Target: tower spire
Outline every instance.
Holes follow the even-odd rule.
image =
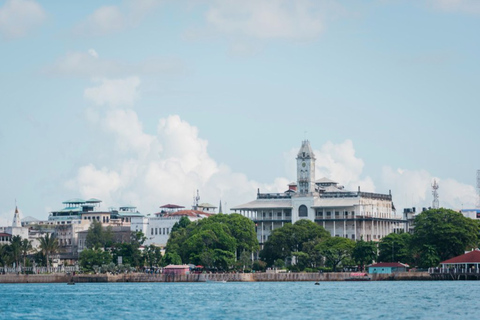
[[[21,227],[21,223],[20,216],[17,205],[16,198],[15,201],[15,211],[13,221],[12,227]]]

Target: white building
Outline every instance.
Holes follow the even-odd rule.
[[[297,183],[289,183],[289,189],[283,193],[269,193],[263,194],[258,191],[256,200],[232,208],[233,211],[241,214],[253,220],[256,224],[256,229],[259,242],[263,244],[274,229],[281,227],[286,223],[294,223],[301,219],[308,219],[321,225],[334,236],[344,237],[356,240],[378,240],[392,232],[395,223],[403,223],[402,217],[397,215],[392,200],[392,194],[383,194],[362,192],[359,186],[358,191],[347,191],[336,182],[325,178],[315,181],[315,156],[308,141],[303,141],[297,156]]]
[[[23,239],[28,239],[29,235],[28,232],[28,228],[22,227],[20,216],[20,214],[17,207],[15,209],[14,215],[13,222],[11,226],[8,226],[0,227],[0,243],[3,244],[9,244],[13,236],[19,236]]]
[[[177,210],[185,207],[170,204],[162,207],[162,212],[156,213],[156,217],[131,217],[131,231],[142,231],[147,239],[144,244],[146,247],[152,244],[156,246],[165,247],[167,243],[171,230],[175,223],[180,221],[181,218],[185,216],[189,218],[190,221],[195,221],[210,216],[211,214],[203,211],[195,210]]]

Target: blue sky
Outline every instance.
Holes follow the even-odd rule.
[[[473,0],[396,0],[342,1],[338,0],[204,1],[92,1],[72,2],[9,0],[0,2],[0,109],[1,221],[11,220],[16,198],[23,215],[46,218],[50,210],[61,208],[61,202],[73,197],[100,198],[106,207],[134,204],[144,213],[154,213],[161,204],[174,203],[190,206],[195,189],[199,189],[202,200],[217,205],[221,198],[227,208],[254,199],[258,187],[264,191],[284,191],[287,183],[295,179],[295,154],[306,136],[317,154],[317,177],[327,176],[350,188],[386,193],[391,189],[397,208],[432,205],[430,185],[434,178],[440,182],[440,205],[457,209],[475,206],[475,177],[480,153],[477,145],[479,110],[480,2]]]

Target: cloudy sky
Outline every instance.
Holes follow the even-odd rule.
[[[396,208],[430,206],[432,199],[430,185],[435,177],[440,183],[440,205],[451,208],[474,207],[476,200],[476,170],[480,168],[478,143],[480,111],[480,0],[373,0],[367,1],[335,0],[169,0],[79,1],[0,0],[0,204],[0,223],[11,222],[16,199],[23,215],[44,219],[67,198],[102,198],[105,207],[135,204],[143,214],[156,212],[159,206],[170,202],[190,207],[196,189],[200,190],[201,201],[230,207],[255,199],[256,190],[283,192],[288,182],[295,180],[295,156],[303,139],[308,138],[317,155],[317,178],[327,176],[350,188],[385,193],[392,191]]]

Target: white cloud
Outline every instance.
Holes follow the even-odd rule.
[[[121,31],[127,28],[136,26],[144,17],[162,2],[158,0],[132,0],[128,1],[124,1],[120,6],[103,6],[98,8],[83,21],[76,25],[74,29],[74,34],[85,36],[101,36],[110,34]]]
[[[395,170],[390,167],[386,166],[382,169],[382,185],[390,186],[397,209],[412,207],[431,207],[433,199],[431,184],[435,178],[439,184],[439,200],[440,206],[453,209],[458,209],[474,207],[476,198],[476,192],[474,186],[461,183],[451,178],[443,179],[433,176],[425,170],[411,170],[399,169]]]
[[[427,0],[429,4],[438,9],[448,12],[458,12],[470,14],[480,14],[480,1],[476,0]]]
[[[46,14],[42,7],[35,1],[31,0],[8,0],[0,9],[0,33],[6,38],[11,39],[26,36],[30,31],[34,30],[44,22],[46,18]]]
[[[50,66],[46,67],[44,71],[48,74],[56,76],[71,76],[93,78],[115,77],[124,76],[129,76],[133,74],[140,75],[175,74],[184,72],[185,68],[181,60],[173,58],[167,58],[153,57],[137,63],[125,63],[120,61],[109,59],[102,59],[95,49],[90,49],[86,52],[69,52],[60,58]]]
[[[206,21],[219,32],[262,39],[269,39],[310,40],[318,37],[324,31],[324,23],[327,18],[335,15],[344,10],[336,1],[288,0],[246,0],[242,1],[230,0],[213,0],[206,13]]]
[[[67,182],[66,186],[70,189],[79,191],[82,197],[98,197],[112,204],[133,203],[150,212],[164,203],[171,202],[189,206],[192,202],[192,198],[196,189],[200,189],[202,200],[217,205],[220,198],[231,206],[254,199],[257,187],[265,191],[283,191],[288,183],[287,179],[278,179],[271,184],[264,184],[249,180],[244,174],[232,172],[228,166],[216,163],[209,155],[207,149],[208,143],[199,137],[198,129],[175,115],[170,116],[159,120],[156,136],[144,133],[140,122],[132,110],[123,111],[116,110],[115,116],[107,112],[104,121],[108,123],[106,129],[113,134],[117,141],[123,141],[125,145],[116,145],[124,151],[127,147],[130,153],[124,157],[113,157],[108,170],[104,168],[100,170],[91,164],[80,168],[75,178]],[[128,125],[135,127],[133,133],[123,132],[125,119],[128,119]],[[143,144],[142,148],[134,147]]]
[[[116,193],[122,185],[120,174],[107,168],[97,169],[94,165],[90,164],[89,165],[81,167],[78,171],[76,179],[67,182],[67,187],[78,190],[84,198],[99,198],[103,200],[107,203],[111,203]]]
[[[131,106],[138,99],[138,87],[140,84],[140,79],[137,77],[131,77],[123,79],[99,79],[94,81],[99,84],[98,86],[85,89],[84,93],[84,97],[98,105],[107,105],[116,106],[127,105]]]

